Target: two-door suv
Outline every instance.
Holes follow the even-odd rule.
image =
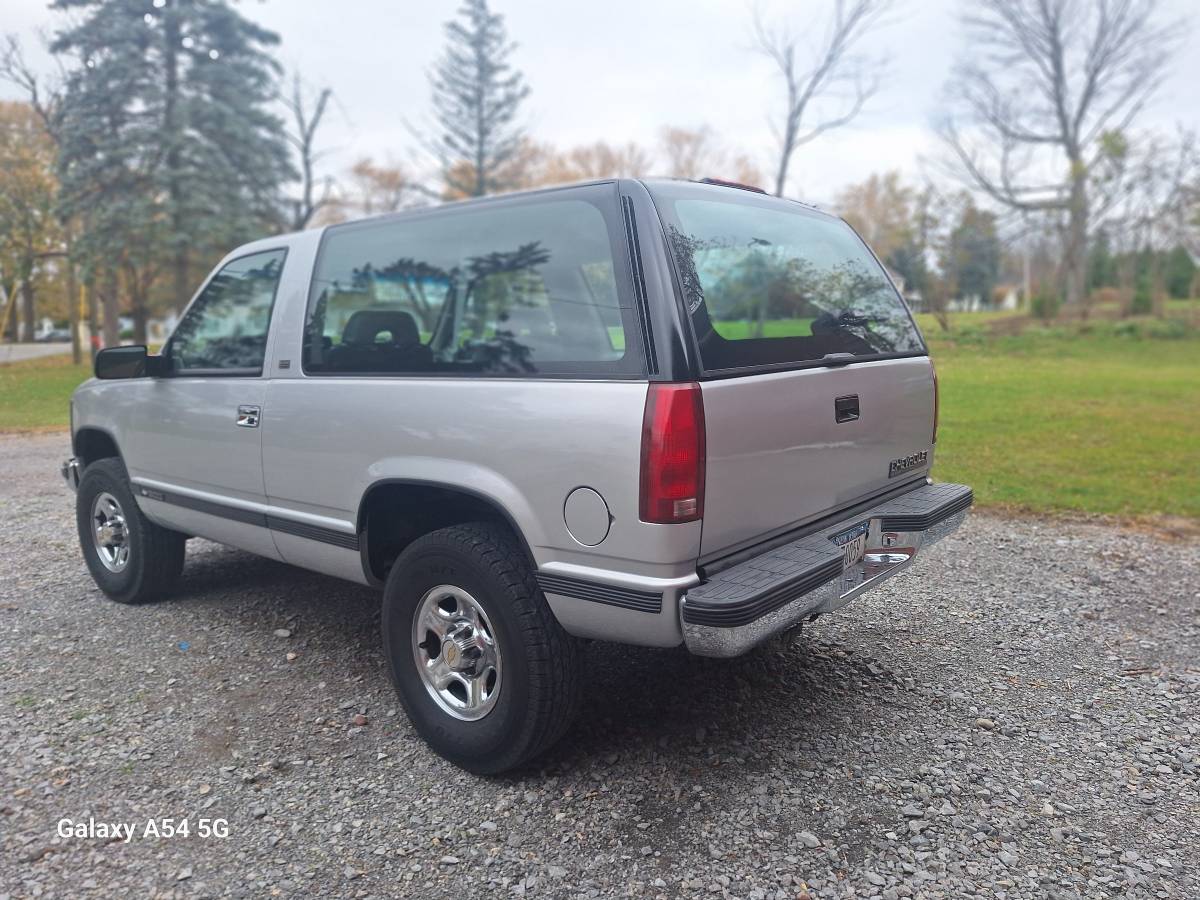
[[[86,564],[105,595],[130,605],[160,599],[177,583],[190,535],[382,589],[382,636],[395,688],[417,730],[439,754],[476,773],[509,770],[548,747],[565,731],[580,694],[581,638],[735,656],[819,614],[829,612],[911,563],[919,551],[960,525],[973,499],[969,488],[928,479],[936,435],[938,385],[923,339],[884,268],[845,222],[802,204],[731,184],[621,179],[444,205],[256,241],[224,258],[197,294],[159,356],[139,346],[105,349],[71,402],[73,455],[62,471],[77,493],[78,532]]]

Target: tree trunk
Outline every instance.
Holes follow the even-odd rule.
[[[181,31],[177,12],[169,6],[164,9],[164,37],[163,58],[166,71],[164,81],[164,128],[167,144],[166,161],[171,227],[171,239],[174,247],[172,267],[173,275],[173,300],[176,311],[182,311],[188,300],[188,248],[184,232],[183,193],[181,181],[182,162],[180,148],[183,128],[179,116],[179,75],[178,52]],[[143,302],[134,310],[135,318],[142,317],[139,340],[144,343],[146,310]],[[131,290],[141,293],[138,288],[131,286]]]
[[[787,179],[790,157],[792,150],[789,143],[785,137],[785,143],[781,150],[781,155],[776,175],[775,184],[774,195],[782,198]]]
[[[133,303],[132,313],[134,324],[134,343],[143,345],[148,344],[147,311],[144,302],[136,300]]]
[[[21,305],[20,340],[24,342],[34,342],[36,322],[36,298],[32,278],[29,274],[22,277],[18,290],[21,298]]]
[[[105,275],[105,284],[102,296],[103,316],[103,341],[105,347],[114,347],[120,344],[119,307],[118,280],[116,270],[109,270]]]
[[[173,275],[175,302],[175,308],[177,312],[181,312],[187,304],[190,298],[190,284],[188,274],[189,261],[187,249],[181,249],[176,252],[173,264]]]
[[[66,253],[65,259],[68,302],[68,317],[71,336],[73,364],[79,366],[82,361],[82,351],[80,329],[80,307],[78,289],[76,264],[72,256],[72,237],[70,226],[64,227],[64,238]]]
[[[98,306],[95,285],[95,276],[89,272],[84,284],[85,305],[87,312],[90,357],[93,362],[99,346],[100,328]]]
[[[1028,244],[1029,239],[1027,235],[1022,242],[1022,290],[1021,305],[1026,309],[1032,309],[1032,284],[1030,250]]]
[[[147,326],[148,314],[145,291],[140,283],[136,272],[131,271],[127,274],[128,290],[130,295],[131,311],[134,324],[134,344],[148,344],[148,331]]]
[[[1162,319],[1166,314],[1167,287],[1165,277],[1159,257],[1156,253],[1152,262],[1152,312],[1155,318]]]
[[[1072,183],[1069,204],[1067,237],[1064,258],[1066,303],[1078,307],[1085,298],[1087,286],[1087,249],[1088,203],[1085,171],[1083,161],[1072,162]]]
[[[0,337],[11,343],[16,342],[16,320],[13,314],[17,299],[14,287],[11,293],[4,284],[0,284]]]

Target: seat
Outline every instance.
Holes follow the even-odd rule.
[[[404,310],[388,309],[366,309],[353,312],[344,329],[341,343],[329,351],[330,370],[346,372],[398,372],[427,370],[432,365],[432,351],[421,342],[418,326],[412,315]]]

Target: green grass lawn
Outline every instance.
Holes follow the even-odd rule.
[[[939,371],[942,403],[935,475],[938,479],[972,484],[980,505],[1048,512],[1081,512],[1135,516],[1172,515],[1200,519],[1200,334],[1193,330],[1181,337],[1161,322],[1105,323],[1083,333],[1066,328],[1032,329],[1020,335],[989,337],[982,326],[993,313],[956,315],[948,336],[934,322],[921,321]],[[0,432],[67,427],[69,392],[90,373],[87,366],[74,367],[62,357],[0,366]]]
[[[762,334],[766,338],[805,336],[811,334],[811,327],[814,320],[812,317],[804,318],[772,319],[764,323]],[[714,331],[726,340],[742,340],[752,338],[755,334],[756,322],[744,320],[714,320],[712,324]]]
[[[981,505],[1045,511],[1075,511],[1123,515],[1173,515],[1200,518],[1200,335],[1174,339],[1121,336],[1109,329],[1084,335],[1058,331],[1030,331],[1018,336],[955,342],[935,329],[926,329],[941,386],[941,420],[934,475],[940,480],[971,483]]]
[[[76,386],[91,375],[90,362],[80,366],[73,366],[69,356],[47,357],[30,361],[0,365],[0,432],[67,428],[69,424],[69,397]]]

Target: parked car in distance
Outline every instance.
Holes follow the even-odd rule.
[[[105,350],[71,402],[73,453],[62,473],[77,490],[78,531],[84,559],[103,593],[131,605],[166,597],[180,576],[189,535],[382,589],[382,632],[391,678],[415,728],[436,752],[474,773],[493,773],[519,766],[553,744],[566,730],[581,693],[581,639],[597,639],[731,657],[846,602],[904,568],[962,521],[973,500],[969,487],[930,481],[937,422],[937,382],[923,339],[880,263],[845,222],[799,203],[720,183],[620,179],[451,204],[256,241],[228,255],[203,285],[158,356],[136,346]]]

